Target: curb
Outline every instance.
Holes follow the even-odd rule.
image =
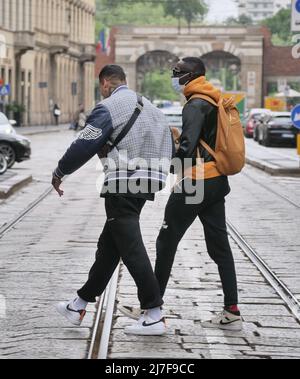
[[[256,160],[250,158],[246,158],[246,163],[267,173],[273,176],[277,176],[296,177],[300,177],[300,168],[278,168],[278,167],[266,164],[264,161]]]
[[[10,197],[10,196],[18,191],[22,188],[31,183],[33,179],[31,175],[16,175],[11,178],[7,179],[5,182],[0,183],[0,199],[6,199]]]
[[[61,125],[60,127],[47,129],[47,127],[40,129],[36,130],[35,131],[33,126],[31,131],[29,126],[27,129],[28,130],[22,131],[22,126],[21,128],[17,128],[15,129],[18,134],[25,136],[29,136],[47,134],[51,134],[58,133],[60,132],[69,130],[69,126],[67,125]]]

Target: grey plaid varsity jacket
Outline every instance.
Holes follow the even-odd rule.
[[[102,194],[126,193],[135,194],[149,194],[157,192],[165,186],[170,167],[170,163],[174,149],[172,136],[166,119],[162,112],[153,105],[147,99],[143,98],[144,108],[138,119],[130,131],[117,147],[110,152],[107,159],[102,160],[105,174],[105,181]],[[87,119],[86,126],[77,140],[73,143],[59,162],[55,174],[60,178],[73,173],[95,156],[108,141],[113,141],[126,125],[131,117],[136,107],[137,101],[136,93],[125,86],[120,86],[111,96],[98,104]]]

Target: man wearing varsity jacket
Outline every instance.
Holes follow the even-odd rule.
[[[78,296],[72,301],[58,304],[57,310],[73,324],[80,326],[85,315],[88,302],[96,302],[96,298],[103,293],[121,259],[127,267],[137,286],[141,309],[145,310],[138,322],[124,330],[129,334],[146,335],[161,335],[167,331],[161,309],[163,303],[158,282],[155,276],[142,239],[139,221],[141,212],[147,200],[154,200],[155,193],[164,187],[168,175],[173,149],[173,141],[165,116],[145,98],[138,97],[136,93],[128,88],[124,71],[120,66],[108,65],[100,73],[100,88],[104,100],[98,104],[89,117],[85,129],[67,151],[54,171],[52,184],[60,196],[64,194],[60,187],[64,176],[72,174],[110,144],[107,159],[103,162],[105,174],[105,181],[101,196],[105,197],[105,206],[108,220],[99,239],[96,260],[90,272],[88,281],[78,292]],[[126,129],[127,133],[115,146],[114,144]],[[127,129],[133,117],[131,128]]]

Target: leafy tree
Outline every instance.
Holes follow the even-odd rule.
[[[170,77],[170,73],[168,70],[162,71],[158,69],[152,72],[147,73],[145,76],[144,81],[142,85],[142,93],[152,101],[155,100],[169,100],[174,101],[179,100],[179,95],[173,90]]]
[[[263,21],[262,24],[267,26],[271,30],[273,37],[273,43],[277,45],[292,45],[291,21],[291,9],[282,9],[274,16]]]
[[[205,2],[202,0],[96,0],[97,8],[97,15],[96,20],[98,33],[103,27],[108,27],[119,24],[138,25],[166,25],[175,26],[178,22],[180,26],[182,20],[190,27],[193,22],[199,20],[206,14],[208,9]]]
[[[228,18],[226,22],[227,25],[252,25],[253,23],[253,22],[252,18],[248,16],[243,14],[244,15],[240,15],[238,18],[232,17]]]
[[[156,2],[154,7],[152,2],[148,1],[146,2],[142,0],[135,1],[129,0],[97,0],[96,32],[98,36],[99,31],[105,27],[110,27],[114,25],[135,25],[139,26],[148,25],[158,25],[158,24],[170,26],[177,26],[177,19],[171,16],[166,16],[164,10],[162,3]]]
[[[196,21],[202,18],[208,12],[208,8],[205,2],[201,0],[188,0],[184,1],[180,0],[166,0],[164,3],[165,14],[177,18],[180,28],[180,24],[182,17],[187,23],[190,29],[192,22]]]

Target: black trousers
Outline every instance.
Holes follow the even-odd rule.
[[[204,200],[201,204],[195,205],[186,204],[186,194],[172,194],[167,205],[165,213],[165,221],[158,238],[157,243],[157,258],[155,272],[157,278],[159,282],[162,297],[164,296],[171,272],[178,246],[186,232],[198,216],[203,225],[206,242],[209,255],[218,266],[225,297],[225,306],[238,305],[238,297],[237,282],[234,259],[229,242],[226,224],[225,207],[225,197],[230,191],[227,177],[220,177],[218,178],[206,180],[204,184]]]
[[[107,221],[98,243],[98,249],[96,255],[96,260],[90,272],[88,281],[78,293],[79,297],[88,302],[96,302],[96,297],[101,295],[104,291],[121,259],[127,267],[137,286],[138,290],[138,297],[141,304],[141,308],[146,310],[161,306],[163,303],[160,293],[159,285],[154,273],[151,263],[144,245],[140,228],[140,214],[147,200],[118,195],[105,198],[105,204],[107,216]]]

